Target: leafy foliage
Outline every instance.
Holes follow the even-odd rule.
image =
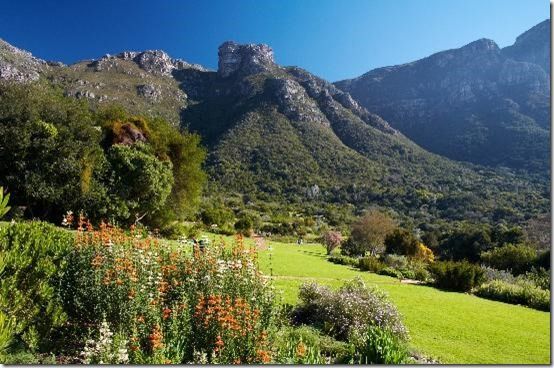
[[[501,247],[495,248],[481,254],[481,258],[484,263],[496,269],[507,270],[511,271],[513,274],[518,275],[530,270],[537,260],[537,253],[535,249],[523,244],[506,244]]]
[[[478,265],[472,264],[466,261],[459,262],[447,261],[440,261],[429,264],[429,269],[434,279],[435,285],[440,288],[450,290],[466,292],[479,285],[484,281],[484,272]]]
[[[13,343],[21,345],[32,351],[43,348],[50,343],[51,334],[65,323],[67,317],[58,293],[58,283],[67,266],[67,256],[73,247],[73,237],[70,233],[45,223],[31,222],[11,224],[0,228],[0,310],[7,315],[2,332],[5,336],[11,330]]]

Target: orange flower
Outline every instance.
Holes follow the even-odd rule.
[[[172,312],[172,310],[171,309],[166,307],[165,309],[164,307],[163,314],[163,318],[164,320],[170,317]]]
[[[163,339],[163,335],[159,326],[160,325],[156,325],[151,333],[148,338],[150,342],[151,346],[153,350],[160,349],[164,347],[163,342],[162,344]]]
[[[271,360],[271,358],[268,352],[264,350],[261,349],[257,351],[257,357],[264,363],[269,363]]]
[[[137,322],[142,323],[146,322],[145,321],[144,316],[140,315],[137,317]]]
[[[306,354],[307,348],[305,344],[304,343],[300,341],[297,346],[296,349],[296,355],[299,357],[304,357]]]

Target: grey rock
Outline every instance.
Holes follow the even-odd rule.
[[[238,71],[245,75],[253,74],[271,70],[276,67],[274,60],[273,50],[268,46],[264,44],[250,44],[242,45],[229,41],[224,43],[219,47],[218,56],[218,74],[222,77],[226,78]]]

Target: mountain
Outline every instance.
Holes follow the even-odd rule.
[[[514,44],[501,50],[493,40],[481,39],[457,49],[440,52],[423,59],[406,64],[375,69],[357,78],[334,83],[337,87],[351,94],[362,106],[380,115],[394,127],[418,144],[431,151],[453,159],[492,166],[505,166],[549,175],[550,139],[550,21],[546,20],[518,37]]]
[[[106,55],[99,59],[83,61],[70,65],[41,61],[12,46],[0,49],[0,70],[18,70],[9,74],[2,74],[2,78],[22,83],[35,81],[50,84],[63,90],[66,95],[88,100],[92,107],[116,103],[135,113],[162,117],[200,134],[209,151],[207,169],[212,180],[209,195],[215,192],[241,196],[245,202],[289,204],[318,211],[327,204],[355,205],[359,210],[376,204],[425,221],[437,218],[477,220],[506,218],[510,221],[519,221],[536,213],[548,211],[548,190],[546,181],[530,177],[518,177],[508,170],[496,170],[452,161],[424,150],[378,115],[358,104],[351,96],[334,85],[297,67],[284,67],[275,63],[272,49],[266,45],[227,43],[220,45],[218,71],[169,57],[164,51],[123,52],[114,56]],[[14,55],[20,55],[16,65]]]

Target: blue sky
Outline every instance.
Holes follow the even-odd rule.
[[[549,2],[545,0],[238,0],[172,0],[52,1],[0,0],[0,38],[29,51],[40,58],[71,63],[79,60],[97,58],[106,53],[115,53],[126,50],[163,49],[171,55],[215,69],[217,65],[217,47],[224,41],[267,43],[274,49],[277,62],[284,65],[297,65],[331,81],[357,76],[377,67],[412,61],[442,50],[459,47],[479,38],[492,38],[502,47],[512,44],[518,35],[549,17]]]

